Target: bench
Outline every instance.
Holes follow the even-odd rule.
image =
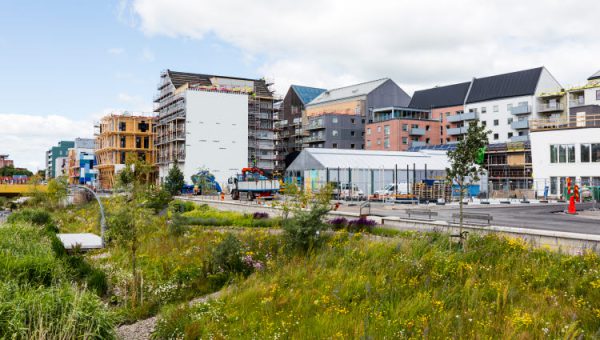
[[[427,216],[427,220],[432,220],[432,217],[438,215],[438,213],[430,210],[431,209],[407,209],[406,212],[409,218],[413,218],[411,217],[415,215],[418,216]]]
[[[475,220],[480,221],[487,221],[487,225],[490,225],[493,218],[490,214],[484,213],[463,213],[463,220],[469,220],[471,221]],[[453,223],[456,223],[457,220],[460,221],[460,214],[458,213],[452,213]]]

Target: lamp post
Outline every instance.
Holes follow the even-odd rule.
[[[104,248],[105,240],[106,223],[103,204],[102,203],[99,198],[94,191],[89,188],[85,186],[79,185],[72,185],[68,186],[72,189],[74,188],[78,188],[86,190],[92,194],[98,203],[99,204],[101,219],[100,218],[101,233],[100,238],[101,236],[101,247]]]

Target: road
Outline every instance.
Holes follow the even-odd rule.
[[[464,207],[465,212],[488,213],[492,215],[493,219],[492,224],[496,226],[516,227],[521,228],[568,232],[600,235],[600,219],[585,218],[580,216],[556,213],[565,210],[566,204],[519,204],[517,205],[488,206],[484,205],[470,206],[468,205]],[[423,208],[427,208],[438,212],[437,220],[452,221],[452,214],[457,213],[459,208],[457,205],[439,206],[406,206],[396,205],[397,210],[393,210],[385,209],[383,204],[379,203],[373,203],[371,207],[371,214],[379,216],[390,216],[407,217],[406,209]],[[345,205],[340,210],[358,212],[358,208]],[[591,208],[591,204],[580,204],[577,209],[587,209]]]

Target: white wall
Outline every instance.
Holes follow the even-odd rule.
[[[201,168],[205,168],[211,171],[219,183],[226,183],[228,178],[240,172],[242,168],[247,166],[248,160],[248,98],[247,94],[241,94],[195,91],[186,91],[186,155],[185,164],[182,169],[186,183],[191,184],[191,176]]]
[[[597,99],[597,91],[600,91],[600,86],[594,88],[586,89],[584,92],[584,99],[585,105],[600,105],[600,100]]]
[[[530,134],[531,144],[533,175],[534,179],[538,182],[549,181],[550,177],[575,177],[578,181],[583,177],[600,177],[600,162],[595,163],[591,162],[582,164],[581,159],[580,144],[587,144],[600,143],[600,128],[583,128],[581,129],[569,129],[542,131],[533,132]],[[575,163],[550,163],[550,145],[555,144],[575,144]],[[538,191],[544,190],[538,186]]]
[[[514,136],[518,136],[519,130],[513,130],[511,126],[508,122],[508,118],[512,118],[516,122],[520,116],[524,118],[529,118],[531,115],[514,115],[508,110],[508,104],[516,106],[521,102],[526,102],[531,106],[534,101],[533,96],[523,96],[519,97],[513,97],[468,104],[465,105],[464,112],[468,112],[472,109],[477,109],[480,121],[486,121],[486,125],[487,129],[492,131],[489,136],[490,143],[500,143],[509,142],[510,140],[507,133],[512,132]],[[499,125],[495,127],[493,123],[497,118],[499,121]],[[494,134],[498,132],[498,140],[494,140]],[[494,112],[493,108],[497,105],[498,107],[498,112]],[[485,107],[487,112],[482,114],[482,108]]]

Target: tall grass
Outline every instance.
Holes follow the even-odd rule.
[[[5,336],[17,339],[55,338],[60,339],[91,338],[104,339],[114,337],[113,330],[114,321],[110,313],[97,295],[87,291],[85,281],[92,269],[85,273],[77,271],[83,266],[75,266],[68,261],[77,261],[65,256],[63,245],[56,244],[56,236],[43,227],[14,222],[4,226],[0,230],[0,337]],[[101,280],[94,278],[96,284]]]
[[[195,307],[184,306],[166,311],[160,319],[156,334],[158,338],[182,337],[195,338],[413,338],[578,338],[592,338],[600,336],[600,258],[591,252],[581,256],[568,256],[541,250],[532,250],[519,240],[507,240],[492,236],[470,238],[468,253],[457,249],[444,234],[427,234],[403,235],[392,242],[377,242],[338,232],[324,247],[308,256],[297,256],[290,260],[283,258],[263,272],[258,272],[217,301]]]

